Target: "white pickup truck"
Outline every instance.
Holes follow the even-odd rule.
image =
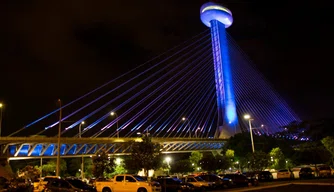
[[[122,174],[120,175],[116,175],[112,180],[102,181],[96,181],[96,184],[95,182],[97,192],[159,192],[161,191],[161,187],[159,183],[155,182],[149,182],[147,181],[143,178],[137,175],[126,174]]]

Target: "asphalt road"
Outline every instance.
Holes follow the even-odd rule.
[[[252,190],[252,192],[283,192],[281,191],[288,192],[316,192],[314,191],[321,192],[333,192],[334,190],[334,185],[330,186],[308,185],[300,185],[293,184],[285,186],[270,188],[256,190]]]
[[[295,192],[299,191],[306,192],[315,192],[313,191],[322,192],[334,192],[334,178],[329,178],[327,179],[321,179],[299,180],[292,180],[282,181],[264,182],[259,184],[259,186],[239,187],[228,189],[219,190],[215,190],[215,192],[241,192],[245,191],[260,192],[276,192],[280,191],[289,192]]]

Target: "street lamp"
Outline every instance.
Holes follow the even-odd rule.
[[[80,168],[81,174],[81,178],[83,181],[84,177],[84,157],[82,153],[81,158],[81,170]],[[79,138],[83,137],[82,136],[82,132],[81,129],[82,125],[86,124],[85,123],[83,120],[79,125]]]
[[[117,165],[121,165],[121,164],[123,160],[120,158],[116,158],[115,163]]]
[[[0,103],[0,136],[1,138],[2,124],[2,115],[3,105],[4,104]]]
[[[250,133],[252,148],[252,152],[254,153],[255,152],[253,138],[252,130],[251,121],[254,119],[251,119],[251,116],[247,114],[245,116],[244,114],[244,119],[248,120],[249,124]]]
[[[110,115],[112,116],[116,116],[116,126],[117,138],[119,138],[119,134],[118,125],[118,117],[117,113],[113,112],[111,112]]]
[[[238,171],[241,172],[240,168],[240,164],[238,160],[236,163],[238,166]]]
[[[85,122],[83,120],[79,125],[79,138],[81,138],[82,134],[82,128],[81,128],[83,124],[84,126]]]
[[[169,164],[171,160],[171,158],[170,157],[166,157],[165,160],[167,164],[168,168],[168,172],[167,175],[169,175],[170,164]]]
[[[195,131],[195,138],[197,138],[197,131],[201,129],[200,128],[199,126]]]
[[[188,125],[189,138],[191,138],[191,132],[190,128],[192,128],[190,126],[189,119],[185,117],[182,117],[182,121],[188,121],[187,125]]]
[[[58,145],[57,152],[57,157],[56,172],[56,176],[60,176],[60,156],[61,140],[61,130],[62,114],[62,103],[60,99],[58,99],[59,107],[59,115],[58,132],[58,136],[57,147]]]

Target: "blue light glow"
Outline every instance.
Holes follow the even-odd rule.
[[[235,100],[233,85],[231,72],[229,55],[228,46],[226,36],[225,25],[216,20],[211,21],[211,26],[212,44],[214,59],[215,70],[217,98],[217,102],[219,114],[219,120],[220,118],[219,126],[227,125],[224,127],[228,127],[228,131],[232,133],[233,126],[237,124],[237,118]],[[225,123],[228,122],[229,124]]]
[[[214,64],[216,87],[217,103],[218,111],[218,127],[221,129],[226,129],[224,132],[228,134],[232,133],[237,122],[237,116],[236,109],[235,98],[232,79],[230,58],[227,39],[226,32],[225,28],[229,27],[233,23],[232,13],[226,8],[218,4],[212,3],[205,3],[201,8],[201,19],[203,23],[207,26],[211,28],[212,48],[213,52]],[[220,138],[223,130],[219,130]],[[228,137],[231,135],[225,135]]]

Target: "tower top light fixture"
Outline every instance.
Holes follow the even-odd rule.
[[[200,9],[200,14],[201,20],[207,27],[211,27],[211,25],[210,21],[215,20],[216,20],[224,24],[225,26],[225,28],[227,28],[232,25],[233,21],[232,12],[227,8],[219,4],[211,2],[210,2],[203,4],[201,8]]]

